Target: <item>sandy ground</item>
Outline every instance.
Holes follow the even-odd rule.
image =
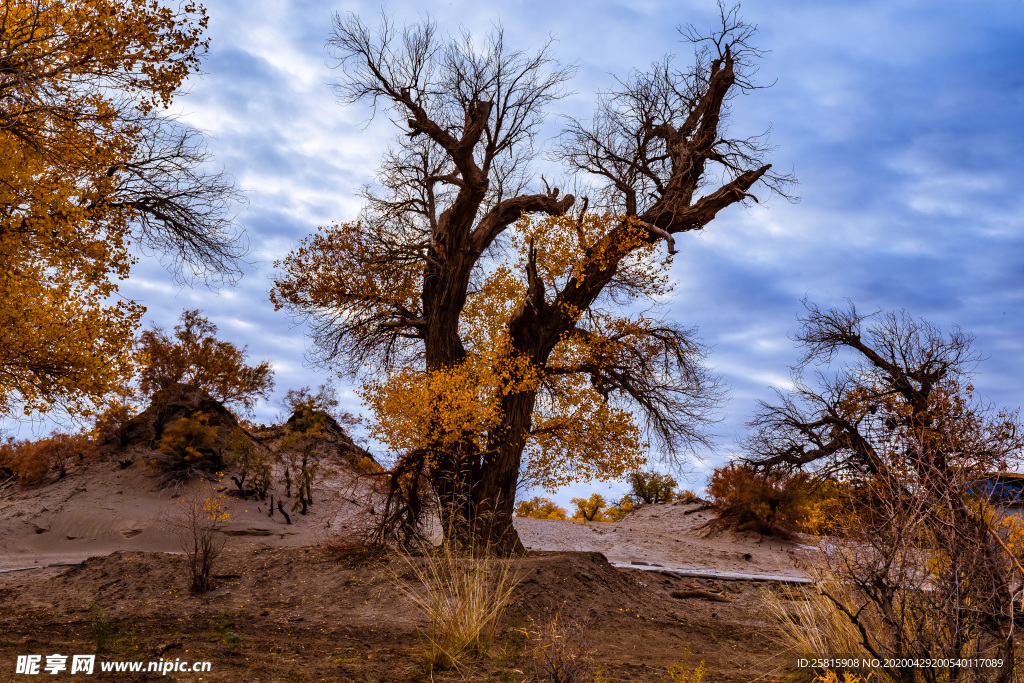
[[[89,557],[129,551],[179,552],[179,542],[169,522],[179,513],[184,492],[160,491],[147,467],[138,463],[124,470],[107,461],[76,468],[61,482],[20,491],[11,486],[0,492],[0,570],[79,562]],[[728,531],[709,533],[706,524],[713,514],[692,504],[674,503],[642,507],[617,523],[515,519],[524,545],[530,550],[600,552],[614,565],[636,569],[667,569],[693,574],[734,575],[738,577],[804,577],[800,567],[811,551],[797,542]],[[309,546],[328,540],[349,539],[361,526],[364,495],[354,490],[345,477],[322,483],[308,515],[291,514],[291,525],[277,512],[269,516],[267,502],[229,500],[230,517],[223,528],[229,545],[253,541],[272,546]]]
[[[151,472],[139,462],[124,470],[108,460],[75,467],[62,481],[28,489],[0,488],[0,632],[0,683],[21,679],[12,673],[16,656],[27,653],[97,653],[101,660],[150,661],[162,657],[212,661],[215,669],[200,680],[288,682],[493,681],[524,683],[533,679],[547,624],[560,623],[566,645],[579,633],[579,656],[590,657],[608,682],[665,681],[670,665],[706,662],[711,682],[738,683],[766,673],[769,681],[793,671],[794,657],[778,647],[762,597],[781,584],[728,579],[798,579],[808,551],[796,542],[727,531],[710,532],[711,513],[697,505],[666,504],[641,507],[616,524],[516,519],[517,530],[531,554],[514,561],[516,590],[491,647],[448,672],[422,675],[425,617],[409,597],[423,582],[408,560],[359,550],[350,542],[366,520],[364,496],[343,476],[314,488],[315,502],[307,515],[292,514],[288,525],[278,511],[269,517],[267,503],[230,499],[224,551],[214,567],[214,590],[202,595],[190,595],[177,539],[170,525],[188,492],[160,491]],[[104,652],[96,638],[97,608],[118,638]],[[227,620],[243,640],[233,644],[216,625]],[[151,674],[119,674],[102,680],[154,681]],[[172,674],[160,680],[197,681],[197,677]]]
[[[58,563],[79,562],[86,558],[121,551],[181,552],[173,523],[180,518],[183,498],[193,494],[194,489],[179,491],[161,490],[145,465],[137,463],[124,470],[105,461],[77,468],[64,479],[52,484],[20,490],[10,487],[0,493],[0,570]],[[272,546],[307,546],[348,534],[360,525],[360,514],[365,508],[356,498],[364,497],[346,479],[326,482],[315,489],[315,499],[308,515],[290,512],[290,525],[278,511],[268,517],[269,503],[226,497],[230,516],[222,527],[229,545],[253,541]],[[223,483],[234,487],[226,477]],[[286,511],[293,501],[287,500]]]
[[[491,562],[494,571],[508,564],[518,586],[486,652],[466,655],[456,670],[424,672],[426,614],[410,597],[424,590],[416,570],[426,559],[369,553],[338,547],[273,547],[251,542],[232,544],[217,561],[215,589],[199,596],[188,593],[180,557],[166,553],[115,553],[61,569],[0,574],[0,683],[28,680],[14,673],[15,658],[26,653],[96,653],[97,662],[175,660],[212,662],[212,671],[200,674],[98,674],[88,680],[254,683],[394,683],[400,681],[523,683],[553,679],[535,676],[538,654],[564,648],[563,661],[588,657],[607,683],[663,683],[672,664],[705,662],[708,683],[741,683],[769,673],[762,680],[776,680],[793,669],[795,658],[780,650],[772,635],[774,624],[761,599],[769,583],[683,578],[660,573],[616,569],[597,553],[535,553],[518,560]],[[101,651],[96,629],[98,608],[112,637]],[[545,625],[558,625],[558,637],[544,639]]]
[[[525,546],[532,550],[601,552],[614,566],[653,570],[674,570],[696,575],[703,574],[749,578],[806,578],[802,569],[813,550],[797,541],[765,537],[758,534],[727,531],[712,532],[705,526],[715,515],[695,504],[671,503],[641,507],[617,523],[587,523],[568,521],[517,519],[516,525]]]

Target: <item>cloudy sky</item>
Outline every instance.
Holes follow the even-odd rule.
[[[741,15],[759,27],[758,44],[767,50],[758,78],[775,86],[735,101],[734,132],[757,133],[771,125],[775,168],[796,172],[801,202],[726,209],[703,233],[681,236],[673,268],[680,285],[666,315],[696,327],[713,350],[710,360],[731,386],[731,400],[722,410],[720,449],[702,467],[718,465],[727,457],[759,398],[786,384],[797,355],[790,339],[803,296],[826,306],[852,299],[861,309],[903,309],[943,326],[956,323],[973,332],[986,357],[974,384],[995,403],[1015,407],[1024,403],[1024,321],[1021,317],[1024,283],[1024,4],[1019,1],[821,3],[817,0],[744,3]],[[183,308],[201,307],[220,328],[221,337],[248,345],[252,358],[273,360],[279,392],[322,380],[304,361],[305,331],[267,302],[273,262],[318,225],[354,217],[360,205],[355,191],[373,178],[373,170],[395,130],[382,118],[368,124],[368,110],[338,104],[329,87],[337,75],[324,48],[334,12],[356,12],[371,21],[380,4],[307,0],[217,0],[209,4],[211,46],[204,70],[177,104],[181,116],[210,135],[210,150],[250,196],[239,218],[250,236],[252,265],[236,288],[218,290],[177,285],[152,257],[141,263],[121,291],[148,306],[147,321],[170,327]],[[541,144],[549,146],[561,128],[558,113],[587,118],[597,92],[669,52],[689,57],[676,26],[714,27],[718,12],[712,0],[569,3],[475,1],[387,4],[387,12],[399,22],[414,22],[429,11],[443,31],[484,32],[499,21],[505,28],[507,45],[535,49],[552,34],[559,59],[579,65],[573,94],[552,108]],[[281,406],[261,406],[256,419],[271,420]],[[358,399],[346,390],[346,408],[359,413]],[[690,486],[702,487],[706,475],[698,471]]]

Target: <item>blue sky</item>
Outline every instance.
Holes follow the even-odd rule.
[[[771,124],[776,168],[795,171],[801,202],[726,209],[703,233],[680,236],[673,271],[680,284],[666,315],[696,327],[713,350],[710,361],[731,386],[731,399],[721,412],[719,449],[694,473],[690,487],[703,486],[707,468],[725,460],[759,399],[770,397],[770,385],[785,386],[797,354],[790,339],[803,296],[826,306],[852,299],[861,309],[905,309],[944,327],[956,323],[977,335],[977,347],[987,355],[975,380],[979,393],[1012,408],[1023,403],[1024,306],[1024,5],[1020,2],[748,2],[741,15],[759,27],[758,45],[767,50],[758,78],[775,86],[735,100],[734,132],[758,133]],[[304,362],[305,332],[267,301],[273,262],[318,225],[353,218],[361,203],[354,193],[368,181],[395,129],[383,118],[368,124],[366,109],[338,105],[329,87],[335,76],[324,48],[333,12],[355,11],[371,21],[380,4],[277,0],[209,2],[211,48],[203,70],[176,104],[178,114],[210,135],[210,151],[250,196],[238,218],[248,231],[254,264],[235,289],[177,286],[153,257],[141,262],[121,292],[147,305],[146,321],[171,327],[182,308],[201,307],[229,340],[247,344],[252,358],[274,362],[279,392],[323,379]],[[690,54],[675,29],[683,23],[709,29],[718,16],[714,1],[556,4],[552,2],[388,3],[387,12],[402,23],[431,13],[442,30],[484,32],[496,21],[504,25],[507,45],[537,48],[551,33],[559,59],[579,64],[573,95],[553,106],[540,145],[550,147],[562,124],[556,113],[587,118],[599,89],[671,51],[684,63]],[[281,408],[275,404],[259,407],[256,418],[270,420]],[[346,408],[359,413],[358,400],[346,389]],[[559,493],[559,501],[593,487],[586,485]]]

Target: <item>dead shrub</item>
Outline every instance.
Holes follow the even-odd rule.
[[[584,625],[576,621],[562,623],[556,613],[538,626],[532,634],[536,644],[532,657],[534,680],[538,683],[598,683],[604,680],[591,657]]]
[[[176,535],[186,560],[186,568],[190,583],[190,590],[194,593],[203,593],[212,589],[211,578],[213,564],[223,548],[225,541],[224,537],[218,535],[224,523],[230,516],[223,494],[214,491],[210,485],[204,487],[179,500],[177,509],[166,522]]]

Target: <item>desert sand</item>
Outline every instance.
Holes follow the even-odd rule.
[[[147,466],[138,462],[124,470],[109,461],[80,466],[59,482],[23,490],[10,486],[0,493],[0,571],[80,562],[88,557],[135,551],[180,552],[179,541],[170,525],[183,499],[192,492],[160,490]],[[528,550],[600,552],[615,566],[637,569],[670,570],[695,575],[801,579],[805,574],[800,568],[812,550],[796,541],[768,538],[752,533],[712,531],[707,525],[714,514],[697,504],[672,503],[641,507],[617,523],[590,523],[516,518],[515,524]],[[291,514],[291,525],[277,512],[270,516],[267,502],[228,498],[230,515],[223,528],[228,545],[254,541],[271,546],[309,546],[328,540],[345,542],[365,524],[365,495],[353,487],[351,478],[343,475],[323,482],[308,515]]]

